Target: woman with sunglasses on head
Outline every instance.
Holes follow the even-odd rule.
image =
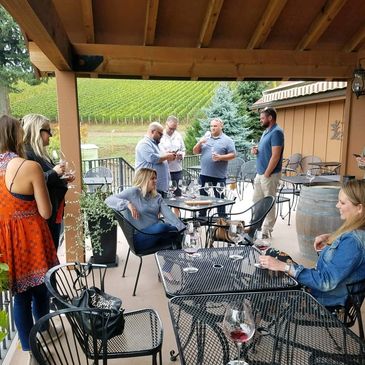
[[[317,237],[314,242],[314,246],[315,250],[320,252],[318,260],[315,268],[306,268],[302,265],[294,263],[290,265],[286,263],[269,256],[260,256],[259,260],[262,267],[270,270],[279,271],[283,271],[292,276],[301,284],[307,287],[313,296],[323,305],[327,307],[342,306],[345,304],[347,297],[347,290],[346,285],[365,279],[365,180],[351,180],[343,185],[339,193],[339,197],[337,205],[341,218],[344,222],[338,230],[331,234],[324,234]]]
[[[49,303],[48,292],[44,282],[45,275],[49,269],[58,264],[57,255],[46,220],[51,216],[51,205],[42,170],[37,162],[24,160],[23,145],[23,131],[19,121],[4,115],[0,119],[0,255],[0,262],[6,263],[9,268],[8,276],[10,289],[14,297],[14,318],[23,351],[30,351],[29,340],[30,331],[35,321],[49,313]]]
[[[52,215],[47,221],[52,234],[54,243],[57,251],[59,243],[60,233],[64,207],[64,198],[67,191],[67,183],[73,181],[74,177],[70,176],[66,179],[61,178],[66,170],[64,164],[55,164],[51,159],[46,148],[49,144],[49,140],[52,136],[49,119],[42,115],[34,114],[28,114],[22,118],[22,123],[24,131],[24,136],[25,150],[27,159],[35,161],[39,163],[43,170],[52,206]]]

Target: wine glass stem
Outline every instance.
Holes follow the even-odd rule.
[[[240,342],[236,342],[237,351],[238,355],[237,357],[238,361],[238,364],[241,364],[241,353],[242,343]]]

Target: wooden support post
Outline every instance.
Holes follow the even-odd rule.
[[[65,226],[70,227],[75,226],[75,222],[80,215],[79,194],[81,190],[82,179],[81,172],[80,132],[79,127],[78,110],[77,87],[75,74],[71,72],[56,71],[56,77],[58,104],[59,125],[61,148],[68,161],[74,162],[76,171],[76,178],[73,184],[75,188],[69,189],[66,195],[65,220]],[[84,247],[79,245],[75,245],[77,232],[76,230],[66,229],[65,232],[66,256],[66,261],[71,262],[77,260],[83,262],[85,261],[85,254]]]

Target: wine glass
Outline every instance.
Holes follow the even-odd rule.
[[[259,251],[261,255],[265,255],[267,250],[271,247],[271,239],[269,238],[263,238],[263,235],[261,229],[257,229],[255,232],[254,237],[254,242],[253,240],[254,246],[258,251]],[[261,263],[255,263],[255,266],[259,268],[262,268],[260,264]]]
[[[242,344],[245,343],[251,339],[255,331],[255,324],[250,302],[246,299],[245,300],[228,304],[225,313],[223,321],[223,328],[228,337],[234,342],[237,348],[238,355],[237,360],[233,360],[229,361],[227,365],[250,365],[241,358],[241,352]]]
[[[197,267],[192,266],[190,260],[192,260],[194,256],[197,252],[199,248],[198,245],[199,240],[198,239],[195,231],[193,227],[193,225],[189,226],[184,236],[182,247],[184,251],[187,255],[188,261],[188,266],[184,268],[183,267],[183,271],[190,274],[191,273],[195,273],[199,270],[198,269]]]
[[[239,227],[237,223],[231,222],[229,228],[228,234],[229,238],[233,241],[236,248],[238,248],[238,243],[242,240]],[[238,260],[243,258],[243,256],[238,254],[232,254],[228,257],[234,260]]]
[[[208,196],[212,195],[211,194],[212,189],[213,187],[213,183],[211,182],[205,182],[204,187],[204,189]]]
[[[189,185],[189,181],[185,179],[181,179],[183,180],[179,180],[178,186],[182,193],[182,197],[183,196],[187,194],[187,192]]]
[[[219,182],[217,183],[215,188],[220,197],[221,198],[217,201],[220,202],[224,202],[224,200],[222,200],[222,195],[224,192],[225,188],[225,184],[223,182]]]
[[[315,179],[315,176],[309,168],[306,174],[306,177],[309,181],[310,186],[311,185],[313,180]]]
[[[168,188],[170,195],[170,200],[176,200],[176,198],[174,196],[174,192],[175,192],[177,188],[177,184],[176,180],[170,180],[169,183],[169,188]]]

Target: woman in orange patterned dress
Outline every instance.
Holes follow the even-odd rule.
[[[33,317],[35,321],[49,312],[49,297],[44,281],[46,272],[58,263],[56,252],[46,220],[51,214],[51,205],[42,169],[39,164],[33,161],[28,161],[23,158],[23,131],[19,121],[4,115],[0,119],[0,261],[9,264],[9,284],[14,297],[14,317],[23,351],[29,351],[29,334],[34,322]]]

